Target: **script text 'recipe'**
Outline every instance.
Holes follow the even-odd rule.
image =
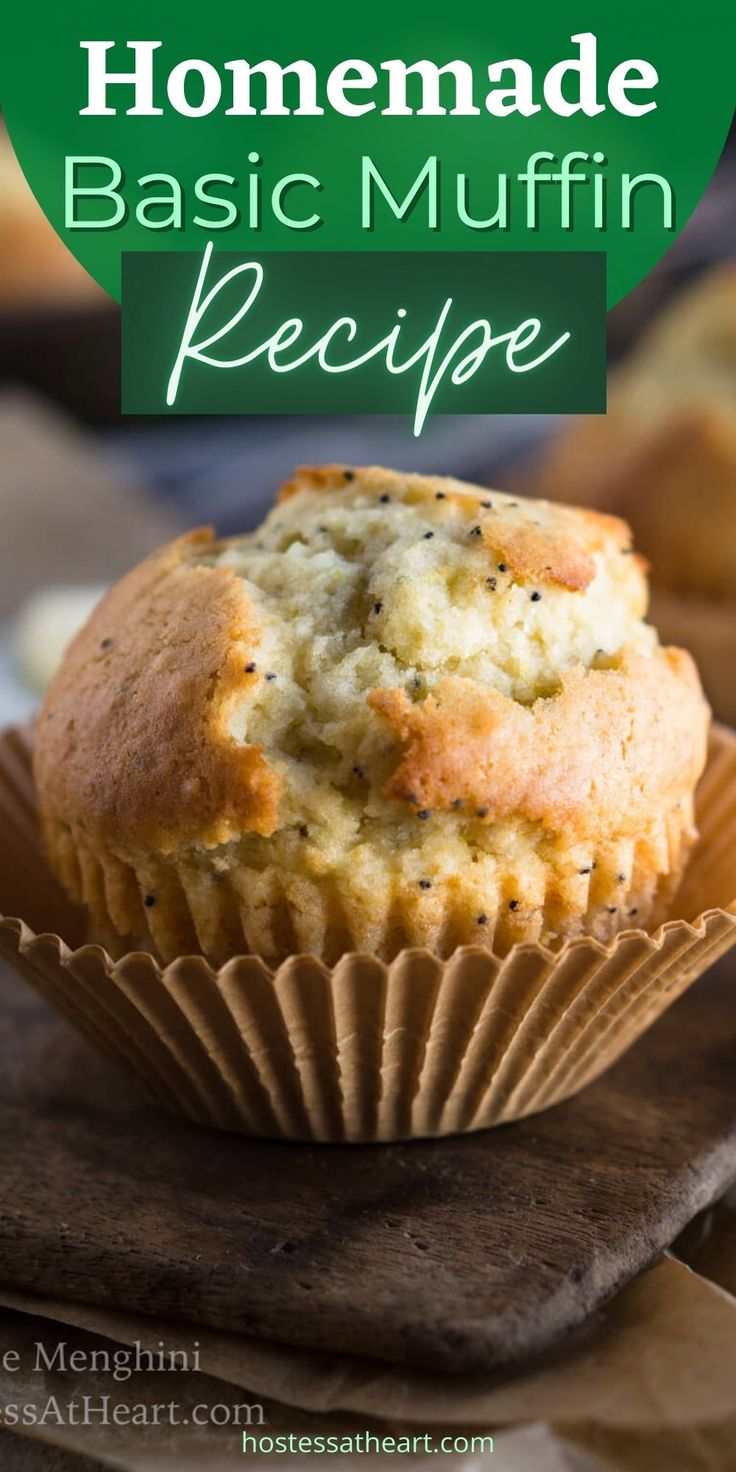
[[[262,357],[273,374],[292,374],[312,362],[326,375],[353,374],[375,359],[380,361],[389,376],[402,377],[415,371],[419,374],[413,420],[413,435],[419,436],[439,389],[446,382],[458,388],[479,372],[492,349],[504,348],[505,366],[511,374],[528,374],[543,365],[570,341],[571,333],[566,330],[553,340],[539,341],[545,337],[542,321],[531,315],[508,330],[496,334],[488,318],[482,317],[450,326],[454,303],[451,295],[438,305],[437,317],[427,337],[403,359],[400,352],[408,311],[399,305],[392,329],[351,357],[346,348],[365,335],[353,315],[340,314],[315,341],[304,344],[305,322],[296,315],[280,323],[275,330],[246,350],[231,357],[214,356],[213,349],[241,326],[252,310],[265,284],[264,266],[257,260],[242,261],[207,286],[214,250],[210,241],[205,248],[183,332],[167,384],[166,403],[169,408],[175,406],[185,365],[189,360],[216,370],[244,369]],[[225,289],[238,279],[246,282],[242,301],[225,321],[200,329]]]

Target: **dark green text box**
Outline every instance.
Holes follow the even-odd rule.
[[[404,253],[323,253],[311,251],[300,253],[127,253],[123,255],[123,408],[126,413],[264,414],[275,413],[394,413],[411,416],[417,433],[428,416],[435,413],[596,413],[605,409],[605,258],[603,253]],[[214,293],[195,326],[191,312]],[[182,357],[182,343],[199,354]],[[316,345],[324,342],[320,363]]]

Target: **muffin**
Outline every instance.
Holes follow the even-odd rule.
[[[389,960],[405,947],[425,947],[442,957],[471,942],[504,954],[518,941],[556,942],[586,934],[605,941],[622,929],[651,925],[663,918],[694,838],[693,792],[705,762],[709,715],[692,659],[680,650],[663,648],[646,622],[647,574],[623,521],[597,513],[490,492],[453,480],[330,466],[298,471],[258,532],[220,542],[204,529],[171,543],[129,574],[103,600],[65,657],[40,716],[34,757],[40,813],[50,863],[71,896],[87,905],[96,935],[153,948],[164,961],[199,950],[216,963],[249,951],[274,964],[293,953],[312,953],[330,964],[350,950]]]
[[[577,503],[605,506],[609,504],[611,480],[622,478],[632,455],[645,454],[672,421],[685,426],[696,424],[701,414],[736,423],[736,264],[727,261],[709,271],[653,320],[628,358],[610,375],[607,414],[577,419],[542,448],[519,476],[520,486],[531,493]]]
[[[604,483],[606,504],[618,508],[628,517],[639,547],[655,560],[656,583],[672,593],[736,603],[736,398],[733,415],[706,407],[676,411],[613,467]],[[726,607],[725,618],[734,618]]]
[[[664,640],[684,644],[695,655],[708,697],[721,719],[736,724],[736,686],[733,679],[736,635],[736,265],[727,262],[707,273],[657,318],[628,359],[610,377],[608,415],[575,421],[549,443],[514,478],[524,490],[603,509],[627,517],[641,551],[653,560],[653,614]]]

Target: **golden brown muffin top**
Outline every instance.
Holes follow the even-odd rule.
[[[704,761],[707,712],[690,657],[661,649],[644,621],[647,583],[624,522],[588,512],[491,492],[450,480],[336,466],[298,472],[262,528],[250,536],[218,543],[205,529],[165,547],[113,588],[72,646],[47,698],[39,728],[36,769],[44,819],[81,827],[91,840],[120,855],[229,844],[248,834],[307,833],[316,863],[348,864],[356,843],[396,848],[441,823],[454,843],[476,844],[479,828],[502,845],[505,823],[537,825],[550,842],[570,845],[611,832],[632,833],[691,792]]]
[[[53,808],[70,821],[79,818],[92,833],[169,848],[188,841],[218,842],[240,827],[267,833],[276,823],[278,780],[257,749],[232,742],[226,730],[229,703],[248,683],[243,669],[257,637],[244,588],[230,570],[199,565],[197,558],[213,546],[211,530],[201,529],[170,543],[124,577],[104,598],[69,650],[40,715],[35,768],[42,793],[50,789]]]

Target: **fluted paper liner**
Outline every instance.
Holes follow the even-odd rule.
[[[697,799],[700,836],[669,920],[651,935],[642,929],[623,932],[606,946],[592,939],[571,940],[555,951],[538,944],[519,945],[501,960],[480,946],[464,947],[444,962],[423,951],[409,950],[387,965],[370,956],[347,955],[332,969],[313,958],[297,954],[273,972],[255,956],[239,957],[215,972],[202,957],[185,956],[162,969],[152,956],[138,951],[115,961],[99,946],[82,944],[85,917],[64,898],[45,865],[39,842],[28,732],[9,732],[0,741],[0,952],[93,1044],[135,1072],[158,1102],[200,1123],[262,1136],[324,1141],[384,1141],[476,1130],[536,1112],[572,1095],[609,1066],[672,1001],[736,940],[736,734],[716,727]]]

